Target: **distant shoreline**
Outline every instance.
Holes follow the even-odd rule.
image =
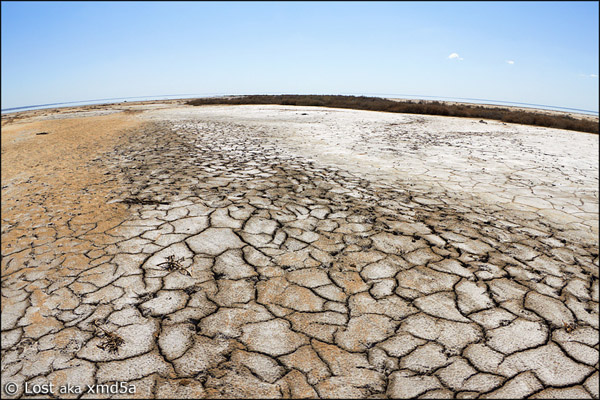
[[[471,98],[463,98],[428,96],[424,95],[392,94],[372,94],[358,95],[348,94],[352,96],[374,97],[396,101],[406,101],[413,102],[417,101],[432,102],[440,102],[452,104],[460,104],[480,106],[517,108],[526,110],[547,111],[590,116],[595,117],[599,117],[599,112],[595,111],[582,109],[538,104],[518,102]],[[248,96],[245,95],[189,94],[177,94],[173,95],[140,96],[109,98],[53,103],[40,104],[7,108],[0,110],[2,115],[18,112],[45,109],[49,109],[81,106],[115,104],[125,102],[129,103],[152,102],[159,102],[169,100],[188,100],[200,98],[220,98]]]
[[[271,104],[297,106],[314,106],[371,111],[468,118],[481,118],[481,122],[486,123],[483,119],[500,121],[504,123],[511,123],[577,131],[599,134],[598,116],[593,117],[588,115],[548,110],[537,110],[528,108],[511,106],[501,106],[431,100],[417,100],[389,99],[377,97],[330,95],[247,95],[243,96],[212,98],[199,98],[184,103],[193,106],[220,105]]]
[[[590,111],[589,113],[585,113],[573,111],[565,111],[568,110],[575,110],[564,108],[560,110],[556,109],[536,108],[527,106],[509,105],[502,105],[490,103],[475,103],[456,101],[440,101],[441,103],[448,104],[453,104],[471,106],[479,106],[489,108],[505,108],[513,110],[521,110],[527,112],[538,112],[553,115],[568,115],[580,119],[599,120],[599,115]],[[392,101],[425,102],[434,102],[438,100],[416,99],[409,99],[387,98]],[[516,104],[524,104],[522,103],[513,103]]]
[[[430,99],[409,99],[356,96],[284,95],[271,96],[267,95],[232,95],[230,96],[221,96],[161,99],[129,100],[91,104],[61,103],[62,107],[17,108],[13,112],[2,112],[2,125],[26,118],[75,112],[88,111],[109,111],[113,112],[126,111],[132,106],[141,105],[190,105],[195,103],[199,105],[270,104],[280,104],[283,97],[300,99],[304,102],[296,105],[309,105],[391,112],[399,112],[417,114],[489,119],[505,122],[572,130],[598,134],[599,116],[582,113],[524,107],[451,101],[442,101]],[[329,98],[329,103],[324,103],[320,100],[312,103],[306,101],[306,99]],[[255,102],[259,98],[281,99],[264,102]],[[352,99],[353,103],[344,104],[348,99]],[[294,105],[293,101],[284,105]]]

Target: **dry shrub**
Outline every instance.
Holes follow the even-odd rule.
[[[497,120],[505,122],[595,133],[599,134],[599,125],[596,121],[577,119],[570,116],[548,115],[534,111],[512,110],[505,108],[488,108],[483,106],[456,104],[446,104],[436,101],[427,102],[395,101],[374,97],[330,95],[249,95],[226,98],[202,98],[189,101],[185,104],[196,106],[224,104],[236,105],[251,104],[267,104],[305,106],[316,106],[402,113],[434,115],[473,118],[483,118],[491,120]]]

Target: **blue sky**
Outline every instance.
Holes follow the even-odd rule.
[[[541,104],[598,111],[599,29],[598,2],[78,2],[3,2],[1,6],[1,58],[2,108],[59,102],[120,97],[183,94],[321,93],[326,94],[416,94],[430,96],[476,98]]]

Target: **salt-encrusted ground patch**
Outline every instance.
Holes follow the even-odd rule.
[[[217,107],[165,107],[129,116],[140,126],[102,153],[77,159],[77,146],[70,148],[83,169],[93,170],[93,187],[105,188],[96,195],[79,180],[60,185],[62,197],[32,195],[53,180],[51,169],[43,180],[39,171],[53,164],[48,157],[27,180],[3,173],[2,242],[2,381],[42,383],[49,380],[79,384],[120,380],[137,385],[140,396],[272,397],[561,396],[598,397],[598,136],[472,120],[305,107],[263,106]],[[82,208],[88,196],[105,205],[101,212]],[[3,146],[3,151],[15,160],[14,148]],[[73,117],[62,123],[76,128]]]

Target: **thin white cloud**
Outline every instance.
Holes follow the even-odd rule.
[[[596,74],[590,74],[589,77],[594,78],[598,78],[598,75]]]
[[[580,73],[579,75],[580,77],[589,78],[598,78],[598,75],[596,74],[584,74]]]
[[[448,56],[449,59],[453,59],[462,60],[464,59],[462,58],[456,53],[452,53]]]
[[[515,62],[512,60],[508,60],[505,62],[511,65],[514,65]]]

